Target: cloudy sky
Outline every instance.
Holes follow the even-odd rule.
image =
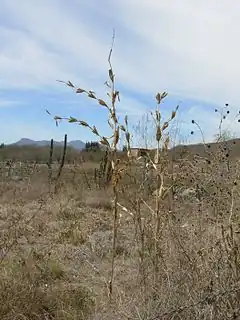
[[[211,140],[219,125],[219,115],[214,112],[215,108],[221,109],[228,102],[230,113],[225,126],[230,126],[233,132],[240,136],[240,124],[233,119],[240,107],[240,95],[239,91],[240,75],[239,59],[240,55],[239,33],[240,29],[240,2],[236,0],[127,0],[20,0],[0,0],[0,131],[1,141],[8,143],[26,137],[39,140],[52,138],[60,140],[66,132],[71,140],[75,139],[88,140],[94,138],[87,130],[68,124],[62,124],[57,128],[52,119],[44,110],[48,109],[53,115],[74,116],[96,125],[103,134],[109,133],[106,123],[106,112],[83,96],[78,96],[71,90],[55,80],[70,80],[76,85],[82,88],[93,90],[102,98],[106,98],[106,88],[103,83],[107,80],[108,68],[107,58],[110,48],[113,28],[115,28],[116,36],[112,60],[117,85],[121,94],[121,102],[118,106],[120,115],[129,114],[133,128],[138,120],[144,122],[146,112],[155,108],[155,93],[166,91],[170,94],[161,108],[165,119],[178,104],[180,105],[176,126],[181,129],[181,139],[190,142],[198,141],[200,137],[195,127],[190,123],[192,119],[198,121],[204,132],[205,140]],[[189,135],[192,129],[196,132],[193,136]]]

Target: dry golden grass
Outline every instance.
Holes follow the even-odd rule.
[[[239,275],[240,267],[239,250],[240,246],[239,195],[239,186],[235,185],[238,178],[238,165],[236,161],[231,163],[230,173],[220,161],[213,164],[204,163],[204,173],[197,160],[189,170],[189,161],[186,157],[180,164],[174,163],[174,180],[176,187],[174,196],[163,199],[160,206],[161,222],[159,232],[158,265],[156,266],[151,209],[154,202],[154,196],[146,195],[139,181],[132,184],[127,180],[121,181],[122,187],[118,201],[128,209],[126,213],[123,209],[119,218],[118,237],[115,256],[115,288],[111,302],[108,298],[108,283],[111,270],[112,240],[112,218],[111,187],[100,188],[91,178],[87,183],[84,179],[72,180],[72,168],[65,167],[61,187],[57,194],[48,194],[47,168],[43,168],[29,177],[22,174],[22,180],[16,181],[10,177],[2,176],[0,190],[1,259],[0,286],[0,319],[7,319],[177,319],[237,319],[240,314],[240,298]],[[195,188],[195,194],[183,194],[182,189]],[[196,188],[199,182],[204,189],[201,195],[197,193]],[[94,170],[89,163],[88,175],[94,175]]]

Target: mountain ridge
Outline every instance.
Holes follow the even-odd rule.
[[[39,147],[50,146],[50,140],[34,140],[27,138],[21,138],[20,140],[14,143],[13,143],[9,145],[16,146],[34,146]],[[86,143],[81,140],[72,140],[67,143],[68,146],[72,147],[77,150],[81,150],[84,149]],[[54,139],[54,145],[57,146],[63,146],[64,142],[65,141],[55,141]]]

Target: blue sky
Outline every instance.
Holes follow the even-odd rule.
[[[206,141],[211,140],[217,131],[219,118],[213,109],[220,108],[228,101],[230,114],[225,126],[230,127],[233,133],[240,135],[240,124],[232,119],[240,106],[239,84],[240,80],[240,69],[239,65],[240,47],[238,40],[240,25],[240,2],[232,0],[230,7],[229,0],[204,0],[200,1],[186,0],[90,0],[86,2],[81,0],[0,0],[0,130],[1,142],[10,143],[24,137],[37,140],[54,138],[61,141],[66,132],[70,140],[79,139],[86,141],[94,138],[88,131],[75,125],[65,124],[56,127],[51,117],[46,114],[45,108],[55,115],[74,116],[97,126],[104,136],[109,130],[105,124],[106,112],[83,96],[79,96],[56,80],[70,80],[79,87],[93,90],[102,98],[106,98],[107,62],[113,27],[116,31],[116,36],[112,60],[117,86],[120,90],[121,102],[118,106],[120,114],[129,114],[132,127],[136,125],[137,121],[144,121],[146,112],[154,109],[156,92],[169,91],[169,96],[161,108],[165,119],[180,102],[180,107],[176,125],[182,130],[179,139],[189,142],[200,141],[200,134],[189,135],[191,130],[197,131],[191,124],[192,119],[198,121],[203,129]]]

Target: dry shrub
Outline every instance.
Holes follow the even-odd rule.
[[[56,264],[53,271],[51,265],[51,271],[48,275],[48,270],[35,270],[34,266],[29,266],[30,261],[25,261],[28,265],[26,266],[21,263],[12,261],[10,266],[5,266],[5,276],[1,275],[0,293],[1,307],[0,311],[1,319],[74,319],[85,319],[91,312],[94,305],[94,297],[88,289],[80,285],[63,283],[54,281],[62,277],[56,269]]]

